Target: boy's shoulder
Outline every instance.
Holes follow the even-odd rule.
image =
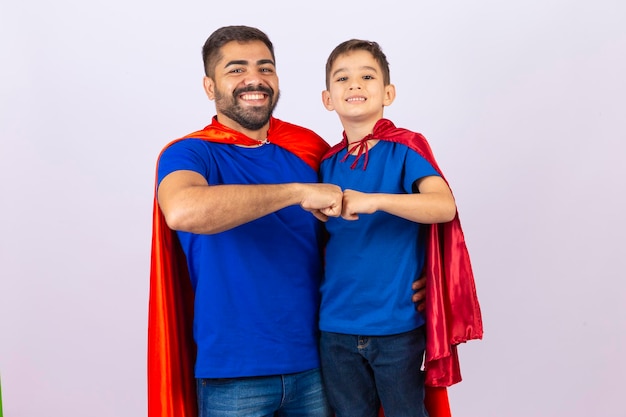
[[[428,141],[424,135],[418,132],[404,128],[396,127],[389,119],[381,119],[377,124],[374,131],[374,134],[377,139],[390,141],[403,144],[423,155],[427,159],[432,158],[432,151],[428,142]]]

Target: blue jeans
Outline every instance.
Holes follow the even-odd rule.
[[[328,417],[332,415],[323,389],[319,368],[294,374],[241,378],[200,378],[196,380],[199,417]]]
[[[428,417],[424,404],[424,375],[421,369],[425,344],[423,326],[415,330],[391,336],[366,336],[350,335],[327,332],[322,332],[320,341],[321,351],[322,374],[329,402],[337,417],[377,417],[381,402],[386,417]]]

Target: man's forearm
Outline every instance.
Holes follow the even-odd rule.
[[[286,184],[238,185],[216,185],[210,186],[204,185],[192,186],[179,191],[173,198],[174,202],[169,204],[166,216],[167,225],[174,230],[189,232],[199,234],[212,234],[221,232],[259,218],[291,205],[299,204],[302,199],[301,184],[290,183]]]

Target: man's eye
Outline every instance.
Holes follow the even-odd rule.
[[[273,70],[270,68],[261,68],[260,71],[264,73],[273,73]]]
[[[240,73],[244,71],[242,68],[236,68],[234,69],[233,69],[229,72],[234,73]]]

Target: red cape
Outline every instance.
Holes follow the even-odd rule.
[[[197,417],[197,406],[193,368],[196,354],[192,331],[193,313],[193,293],[184,254],[175,233],[167,225],[156,199],[156,177],[153,209],[153,220],[149,302],[147,370],[148,376],[148,417]],[[269,141],[296,154],[317,172],[321,157],[328,149],[328,145],[312,131],[272,118],[268,135]],[[163,150],[178,141],[187,138],[196,138],[221,143],[252,145],[259,143],[244,135],[220,124],[214,118],[211,124],[202,130],[170,142]],[[427,387],[425,403],[431,417],[450,417],[447,390]]]
[[[186,259],[175,233],[167,225],[156,198],[156,178],[153,210],[152,252],[151,261],[148,330],[148,417],[197,417],[197,407],[193,369],[195,358],[195,345],[192,332],[193,312],[193,293],[187,270]],[[330,147],[318,135],[307,129],[272,118],[267,138],[271,143],[284,148],[298,156],[314,170],[318,170],[320,158]],[[246,145],[254,145],[259,143],[244,135],[221,124],[214,118],[211,124],[201,130],[170,142],[164,149],[177,141],[187,138],[196,138],[213,142]]]
[[[460,368],[457,351],[457,345],[472,339],[481,339],[483,335],[482,320],[469,256],[458,214],[450,222],[431,225],[425,265],[425,272],[427,277],[425,314],[426,320],[426,353],[425,357],[426,385],[432,387],[447,387],[461,381]],[[421,134],[397,127],[388,119],[381,119],[374,127],[372,138],[404,144],[417,152],[429,162],[445,180],[435,160],[428,142]],[[347,139],[344,134],[344,140],[330,149],[323,158],[324,160],[347,146]]]

